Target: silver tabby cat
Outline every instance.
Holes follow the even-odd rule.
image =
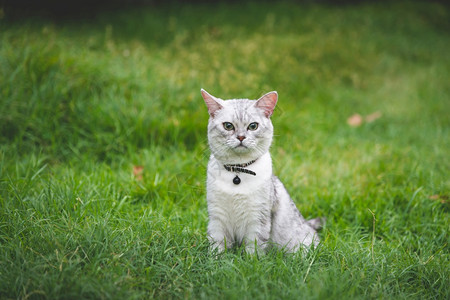
[[[210,117],[208,124],[208,140],[211,152],[207,173],[207,199],[209,219],[208,236],[213,250],[223,251],[234,246],[244,245],[246,252],[250,253],[263,252],[272,244],[291,253],[301,249],[307,249],[312,245],[317,246],[319,239],[316,231],[321,225],[320,218],[305,220],[296,207],[282,183],[272,172],[272,163],[269,151],[273,136],[273,126],[270,119],[278,99],[277,91],[268,93],[257,100],[240,99],[224,100],[214,97],[202,89],[201,94],[207,106]]]

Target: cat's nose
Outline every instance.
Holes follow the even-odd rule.
[[[246,137],[244,136],[237,136],[237,139],[242,142]]]

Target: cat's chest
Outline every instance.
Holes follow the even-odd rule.
[[[258,177],[252,177],[252,175],[237,173],[232,173],[228,174],[223,172],[217,174],[210,177],[208,181],[208,185],[214,189],[217,193],[227,195],[242,195],[240,196],[251,195],[261,189],[264,184],[264,178]]]
[[[236,203],[256,203],[267,202],[269,196],[267,191],[270,187],[272,172],[272,168],[270,155],[266,155],[261,157],[254,163],[245,168],[253,173],[227,171],[223,165],[212,157],[208,165],[207,187],[208,199],[210,201],[236,206]]]
[[[207,185],[209,190],[211,188],[226,194],[240,194],[244,195],[253,193],[261,188],[272,177],[272,168],[270,155],[267,153],[250,165],[244,168],[246,170],[231,170],[212,156],[208,164]]]
[[[246,180],[244,178],[240,185],[230,184],[226,179],[230,178],[222,178],[209,184],[207,193],[209,212],[214,215],[221,216],[227,224],[238,224],[252,222],[252,220],[257,220],[261,210],[268,210],[271,206],[270,191],[267,183],[260,182],[254,178]]]

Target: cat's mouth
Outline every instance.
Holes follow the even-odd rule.
[[[241,142],[236,146],[234,147],[236,148],[249,148]]]
[[[234,151],[242,153],[244,152],[248,152],[249,148],[245,145],[241,143],[242,144],[239,144],[234,147]]]

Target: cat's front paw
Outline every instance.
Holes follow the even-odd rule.
[[[215,239],[211,237],[209,237],[210,247],[210,252],[213,254],[220,254],[224,252],[229,246],[227,243],[225,238],[223,239]]]
[[[226,248],[224,244],[224,243],[217,242],[213,242],[212,244],[211,242],[210,249],[211,253],[215,254],[215,253],[219,254],[224,252]]]
[[[261,256],[266,254],[266,244],[256,240],[253,242],[247,242],[245,245],[245,252],[250,255],[256,255]]]

